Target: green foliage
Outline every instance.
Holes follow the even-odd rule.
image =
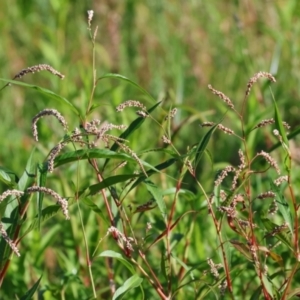
[[[89,7],[87,2],[57,1],[13,1],[0,3],[0,24],[3,30],[0,57],[2,66],[0,98],[2,125],[0,131],[0,299],[223,299],[291,299],[299,294],[299,203],[300,185],[298,148],[299,82],[299,46],[295,41],[300,31],[300,3],[294,0],[288,2],[234,1],[228,3],[216,1],[100,1]],[[65,74],[64,81],[54,76],[52,67]],[[93,20],[88,21],[86,13],[90,9],[96,11]],[[38,113],[37,136],[34,132],[33,119]],[[60,128],[63,122],[68,124],[68,129]],[[256,73],[262,69],[271,73]],[[290,134],[286,121],[292,126]],[[33,75],[33,70],[44,71]]]

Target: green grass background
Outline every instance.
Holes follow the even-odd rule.
[[[87,28],[87,10],[93,9],[95,13],[91,28],[98,26],[96,50],[96,68],[98,76],[108,73],[119,73],[133,80],[149,92],[155,99],[163,101],[161,108],[156,113],[157,119],[167,113],[170,108],[177,107],[179,112],[174,121],[174,129],[186,120],[174,141],[178,150],[182,151],[201,140],[204,131],[198,125],[203,121],[220,121],[226,109],[223,103],[207,89],[208,84],[225,93],[239,109],[249,78],[259,71],[271,72],[278,82],[272,85],[272,90],[283,118],[295,128],[299,125],[300,51],[300,2],[296,0],[282,1],[241,0],[223,1],[212,0],[208,1],[192,0],[180,1],[144,0],[62,1],[56,0],[36,1],[6,0],[0,2],[0,77],[10,79],[22,69],[40,63],[50,64],[66,76],[64,81],[45,72],[25,76],[22,81],[44,87],[64,97],[84,111],[92,86],[92,46]],[[22,244],[21,252],[25,253],[18,262],[15,257],[3,289],[3,299],[12,299],[13,294],[22,295],[43,272],[42,286],[49,288],[44,299],[63,299],[58,291],[63,290],[68,299],[84,299],[89,292],[89,288],[85,285],[84,258],[78,220],[61,223],[49,220],[40,232],[31,232]],[[64,136],[56,122],[47,121],[39,127],[41,142],[37,145],[31,136],[31,118],[44,108],[55,108],[64,114],[71,127],[79,125],[79,121],[67,107],[44,96],[31,89],[11,85],[0,92],[0,165],[11,169],[21,176],[33,147],[37,146],[37,157],[43,157]],[[115,113],[115,106],[128,99],[140,100],[150,107],[154,104],[149,102],[140,91],[126,83],[113,79],[101,80],[96,90],[94,103],[99,105],[92,117],[118,124],[128,124],[136,117],[130,112],[120,115]],[[210,147],[214,168],[206,161],[200,168],[200,176],[204,186],[211,189],[215,170],[226,162],[236,163],[239,141],[218,132]],[[214,235],[213,227],[204,223],[208,213],[201,212],[193,232],[191,251],[189,255],[190,263],[206,265],[205,258],[214,254],[215,240],[210,240],[207,233]],[[268,85],[262,81],[254,87],[250,98],[247,117],[250,126],[265,118],[273,117],[272,100]],[[160,129],[150,124],[132,137],[130,144],[137,153],[161,145],[157,137],[161,134]],[[87,210],[84,219],[92,249],[106,232],[106,223],[94,217]],[[71,196],[70,183],[78,170],[76,166],[58,172],[51,177],[50,185]],[[196,193],[193,199],[178,203],[178,215],[189,209],[201,209],[204,195],[197,194],[195,186],[190,178],[186,178],[187,188]],[[105,267],[102,260],[95,268],[98,288],[107,284],[105,276]],[[253,151],[269,146],[267,135],[257,135]],[[92,183],[92,173],[79,165],[79,171],[83,180],[82,185]],[[239,124],[229,112],[224,124],[236,130]],[[121,265],[115,271],[118,285],[125,279]],[[128,201],[135,201],[146,194],[138,190]],[[142,230],[147,218],[141,217],[144,222],[136,221],[136,230]],[[176,184],[167,178],[162,182],[166,189]],[[142,158],[154,164],[159,162],[150,154]],[[150,289],[146,289],[146,299],[155,299]],[[236,284],[243,290],[242,277],[236,277]],[[154,222],[159,220],[158,212],[150,217]],[[252,274],[246,276],[251,288]],[[153,261],[159,266],[159,255]],[[31,213],[33,217],[36,209],[33,204]],[[175,176],[175,167],[169,175]],[[50,296],[51,289],[56,296]]]

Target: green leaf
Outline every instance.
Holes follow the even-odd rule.
[[[105,221],[108,226],[109,224],[109,223],[107,219],[107,217],[102,211],[91,199],[85,197],[81,199],[80,202],[81,203],[87,206],[88,207],[98,215],[100,215],[104,221]]]
[[[128,127],[119,137],[119,138],[124,139],[126,139],[143,124],[146,119],[142,117],[139,117],[133,121]],[[110,149],[111,151],[115,151],[120,147],[119,144],[115,143],[114,143]],[[154,105],[154,106],[150,108],[147,112],[150,113],[155,110],[155,108],[162,102],[159,102]],[[109,161],[109,157],[105,162],[103,168],[103,170]]]
[[[286,233],[282,231],[275,235],[275,237],[287,246],[293,251],[293,246],[291,240],[287,235]],[[272,222],[267,218],[266,217],[262,217],[261,220],[264,226],[268,232],[271,232],[275,230],[275,228],[278,228],[278,225]]]
[[[273,294],[273,287],[272,283],[268,278],[266,275],[262,274],[262,279],[265,287],[267,291],[271,297],[271,299],[274,299]]]
[[[5,229],[10,237],[13,237],[19,225],[20,219],[20,206],[25,205],[30,197],[30,195],[26,194],[20,198],[20,205],[14,197],[9,197],[7,202],[5,204],[5,211],[1,217],[6,219],[6,223],[11,225]],[[25,191],[29,186],[33,185],[35,178],[35,173],[36,165],[33,161],[34,148],[27,162],[26,168],[17,185],[17,189],[21,191]],[[3,265],[8,258],[11,253],[11,248],[6,246],[9,244],[7,244],[4,239],[1,239],[0,244],[0,265],[1,263],[0,270]]]
[[[290,289],[289,291],[286,299],[296,299],[295,297],[299,298],[300,292],[300,287],[296,287],[298,288]]]
[[[163,276],[166,281],[167,281],[169,277],[168,278],[166,263],[165,251],[161,251],[160,254],[161,257],[160,262],[160,270],[159,270],[160,272]]]
[[[131,191],[134,187],[135,187],[140,183],[142,182],[147,178],[148,178],[155,173],[159,171],[167,168],[173,164],[178,160],[179,160],[179,157],[175,158],[173,158],[166,161],[160,164],[155,166],[152,170],[147,171],[147,177],[144,175],[143,174],[134,182],[130,188]]]
[[[211,127],[204,137],[202,139],[198,145],[196,150],[195,163],[195,170],[197,166],[208,144],[210,139],[211,139],[212,135],[216,129],[218,125],[219,124],[216,124],[212,127]]]
[[[109,177],[105,179],[101,182],[97,184],[92,185],[87,189],[89,189],[89,193],[86,195],[94,195],[98,193],[101,190],[108,187],[116,184],[122,182],[129,180],[138,176],[139,175],[131,174],[126,174],[124,175],[118,175]]]
[[[278,129],[281,136],[282,136],[283,140],[287,147],[289,144],[288,139],[286,134],[286,130],[284,129],[282,121],[278,107],[274,98],[273,97],[274,112],[274,116],[276,128]]]
[[[121,254],[111,250],[106,250],[99,254],[98,257],[111,257],[116,259],[122,263],[132,274],[135,274],[135,271],[133,266],[129,261],[124,258],[123,257]]]
[[[177,194],[186,199],[187,200],[195,200],[196,198],[196,194],[191,191],[186,189],[182,189],[178,190],[174,187],[175,188],[164,189],[163,191],[163,195],[172,195],[176,193],[177,190],[177,193]]]
[[[144,279],[140,278],[137,274],[134,274],[133,276],[126,280],[122,286],[118,288],[114,294],[112,299],[114,300],[116,299],[123,294],[129,291],[129,290],[137,287],[140,286],[143,280]]]
[[[253,261],[252,256],[249,249],[249,246],[241,242],[234,240],[230,240],[230,244],[244,256],[244,257],[250,261]]]
[[[0,80],[5,82],[10,83],[21,86],[34,89],[40,93],[45,95],[53,99],[58,101],[58,102],[66,105],[78,116],[80,115],[79,110],[70,102],[65,98],[60,96],[49,90],[35,85],[28,84],[23,82],[12,80],[11,80],[0,78]]]
[[[18,180],[18,178],[16,174],[12,171],[7,168],[4,167],[0,167],[0,181],[1,181],[5,184],[11,188],[13,188],[16,184]]]
[[[272,191],[274,191],[279,199],[280,200],[276,199],[277,206],[280,213],[284,219],[285,222],[287,223],[291,233],[293,233],[293,226],[294,222],[293,219],[289,205],[279,187],[277,186],[271,181],[271,183],[270,181]]]
[[[31,300],[34,294],[38,288],[40,282],[42,278],[42,275],[28,291],[27,291],[25,295],[20,298],[20,300]]]
[[[139,117],[133,121],[123,133],[119,136],[121,139],[125,139],[128,137],[143,124],[146,119],[147,118]],[[157,108],[161,102],[158,102],[147,111],[148,113],[149,114]],[[115,151],[119,148],[119,145],[115,143],[114,143],[111,148],[110,150]]]
[[[147,189],[151,194],[155,200],[162,215],[165,220],[167,215],[166,210],[166,205],[163,199],[162,190],[157,187],[154,183],[147,179],[143,182],[146,184]]]
[[[275,116],[274,116],[276,128],[278,129],[281,136],[283,140],[282,145],[282,146],[286,153],[285,162],[285,167],[288,173],[290,173],[291,165],[291,161],[290,152],[288,148],[289,146],[288,138],[286,132],[286,130],[284,129],[282,121],[277,105],[273,95],[273,101],[275,112]]]
[[[138,175],[134,174],[116,175],[117,176],[108,177],[98,184],[92,185],[88,188],[90,192],[86,195],[93,195],[97,194],[100,190],[116,184],[119,183],[129,180],[136,177],[140,177],[131,185],[130,190],[131,190],[146,179],[147,178],[148,178],[155,173],[171,165],[177,161],[177,159],[171,159],[167,161],[152,168],[151,170],[147,171],[147,177],[143,174]]]
[[[126,77],[119,74],[111,73],[107,73],[109,74],[106,74],[97,79],[97,82],[103,79],[110,78],[118,79],[129,83],[135,87],[148,97],[152,102],[156,102],[156,100],[152,97],[150,93],[149,93],[143,88],[139,85]]]
[[[40,164],[37,168],[37,180],[38,186],[43,187],[46,185],[47,173],[47,164]],[[43,203],[44,193],[40,192],[38,192],[37,195],[38,214],[39,229],[40,231],[40,219],[42,212]]]
[[[36,177],[36,165],[33,161],[33,155],[35,151],[35,149],[33,149],[31,153],[27,162],[25,170],[18,183],[18,189],[21,191],[25,191],[28,187],[32,186],[35,181]]]
[[[95,158],[102,158],[117,159],[124,160],[130,162],[136,163],[135,159],[129,155],[125,153],[116,152],[106,149],[78,149],[80,150],[72,151],[68,152],[58,156],[55,160],[55,168],[60,166],[66,164],[73,162],[77,162],[79,160],[83,160]],[[154,170],[155,171],[157,171],[153,166],[146,162],[142,160],[140,160],[141,164],[144,166]]]
[[[173,255],[172,254],[172,258],[174,258],[178,263],[180,265],[187,271],[185,272],[188,272],[192,280],[196,279],[195,278],[194,275],[192,271],[192,267],[190,267],[187,265],[180,259],[177,256]]]
[[[26,223],[31,221],[31,223],[27,229],[25,230],[23,235],[21,236],[23,237],[30,232],[35,229],[37,229],[39,228],[39,224],[44,222],[51,218],[55,215],[60,211],[61,211],[61,206],[59,205],[50,205],[42,210],[40,215],[35,215],[37,216],[33,219],[30,219],[26,220]]]

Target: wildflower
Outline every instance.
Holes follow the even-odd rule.
[[[286,182],[288,181],[288,177],[286,174],[285,176],[281,176],[275,180],[274,179],[274,184],[277,186],[279,186],[281,183]]]
[[[58,203],[62,208],[63,213],[66,219],[70,219],[70,218],[68,214],[68,203],[66,199],[62,198],[59,194],[48,188],[44,187],[37,186],[34,186],[27,188],[26,193],[42,192],[51,196],[56,199]]]
[[[88,21],[89,29],[91,27],[91,23],[93,18],[94,12],[93,10],[89,10],[87,11],[88,17]]]
[[[228,128],[223,126],[222,124],[218,124],[217,128],[218,126],[218,130],[219,129],[226,133],[227,134],[231,135],[234,134],[234,131]]]
[[[230,99],[224,94],[222,92],[218,91],[211,87],[213,86],[209,85],[208,84],[208,88],[212,91],[212,93],[216,95],[226,103],[228,107],[231,107],[229,108],[234,109],[234,106]]]
[[[247,97],[250,93],[252,87],[254,83],[256,83],[259,78],[267,78],[272,82],[276,82],[275,78],[269,73],[265,72],[258,72],[251,78],[250,79],[247,85],[246,95]]]
[[[215,187],[219,186],[227,176],[229,172],[234,172],[235,170],[235,168],[231,166],[227,166],[224,170],[222,170],[221,174],[220,174],[215,182]]]
[[[175,108],[171,110],[169,114],[165,117],[165,121],[169,119],[175,118],[173,117],[175,116],[177,112],[177,108]]]
[[[212,122],[204,122],[200,125],[203,127],[211,127],[216,123]]]
[[[19,79],[28,74],[31,73],[39,72],[44,70],[48,71],[53,74],[57,76],[62,79],[66,76],[63,75],[59,72],[49,65],[45,64],[37,64],[39,65],[34,65],[34,66],[23,69],[17,74],[13,77],[14,81],[15,79]]]
[[[267,153],[263,151],[262,151],[256,155],[261,156],[263,156],[268,163],[274,168],[279,175],[280,175],[280,171],[276,161]]]
[[[62,143],[58,143],[51,151],[49,155],[48,164],[48,170],[51,174],[53,172],[54,168],[54,161],[55,159],[61,151],[67,144],[67,142],[60,142]]]
[[[138,107],[142,109],[142,110],[146,110],[146,108],[141,102],[134,100],[127,100],[116,107],[116,111],[119,112],[123,111],[126,107]]]
[[[171,141],[165,136],[167,135],[163,135],[162,137],[163,143],[167,144],[171,144]]]
[[[6,231],[4,228],[3,224],[1,222],[0,225],[0,234],[10,247],[15,254],[19,257],[20,257],[20,253],[15,243],[11,240]]]
[[[9,196],[13,196],[20,197],[24,194],[24,192],[17,190],[13,189],[15,190],[8,190],[1,194],[0,197],[0,203],[6,198]]]
[[[210,267],[210,271],[213,276],[217,279],[219,278],[219,274],[218,269],[222,268],[222,265],[220,264],[215,264],[211,258],[207,258],[207,262]]]
[[[270,191],[266,192],[265,192],[258,195],[257,198],[258,199],[274,198],[275,198],[276,194],[274,192]]]
[[[267,119],[263,120],[257,124],[254,128],[254,129],[256,128],[260,128],[266,126],[270,124],[274,124],[275,122],[275,121],[272,117],[271,119]]]
[[[60,123],[63,127],[66,132],[67,128],[67,123],[63,116],[56,110],[54,109],[44,109],[35,116],[32,120],[32,128],[33,136],[36,141],[38,141],[38,136],[37,125],[38,120],[45,116],[54,116]]]

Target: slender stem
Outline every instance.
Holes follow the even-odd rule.
[[[172,282],[171,277],[172,273],[171,260],[170,238],[170,236],[172,221],[175,210],[177,197],[181,186],[182,178],[178,180],[176,187],[176,189],[173,202],[172,205],[170,214],[168,219],[167,226],[166,238],[167,250],[167,257],[170,269],[170,271],[168,275],[169,276],[168,285],[168,290],[170,295],[171,293],[171,288]]]
[[[93,81],[93,85],[89,101],[86,112],[86,116],[89,113],[92,106],[92,103],[96,86],[97,85],[96,72],[95,63],[96,65],[95,52],[95,37],[91,34],[91,38],[93,47],[92,52],[92,63]],[[89,32],[91,33],[91,31]],[[97,28],[96,29],[97,31]]]
[[[233,294],[233,290],[232,285],[229,268],[228,264],[224,247],[224,242],[222,238],[221,227],[214,213],[212,206],[211,201],[207,195],[205,194],[207,201],[207,202],[209,209],[209,213],[211,214],[217,233],[218,238],[222,253],[224,265],[225,272],[226,276],[227,286],[230,293],[231,298],[234,299]],[[198,181],[198,184],[201,188],[204,193],[204,190],[201,184]]]
[[[149,276],[145,270],[144,270],[132,257],[131,260],[137,267],[148,280],[153,287],[154,287],[161,299],[166,300],[170,299],[164,293],[162,288],[159,282],[160,281],[156,281],[159,283],[158,287],[157,285]],[[143,255],[140,256],[143,258]],[[156,276],[154,277],[158,280],[156,277]]]
[[[81,226],[83,234],[84,241],[86,252],[86,260],[89,272],[90,279],[91,281],[93,293],[95,300],[97,297],[93,276],[91,268],[92,264],[89,255],[89,250],[88,243],[84,227],[82,215],[79,203],[79,201],[75,201],[77,202],[78,211],[80,219]]]
[[[300,260],[299,245],[298,236],[299,236],[298,232],[299,224],[297,213],[298,209],[294,193],[293,189],[290,182],[290,176],[288,177],[289,179],[288,186],[292,200],[292,202],[294,210],[295,217],[294,232],[295,230],[294,239],[295,255],[298,262]]]
[[[103,190],[102,188],[101,193],[103,197],[106,208],[111,224],[111,226],[114,226],[114,218],[112,213],[111,210],[108,200],[106,196],[104,188]],[[95,159],[89,159],[89,162],[93,167],[97,173],[97,177],[99,182],[102,182],[103,180],[102,175],[101,175]]]
[[[11,260],[12,259],[7,259],[0,273],[0,287],[1,287],[5,276],[8,270]],[[13,234],[13,243],[14,241],[17,246],[21,239],[22,238],[18,239],[21,228],[21,225],[17,224],[15,230]],[[29,206],[29,201],[26,201],[26,203],[24,203],[22,208],[19,208],[19,212],[15,211],[19,214],[20,217],[18,218],[22,219],[24,216]],[[11,255],[13,255],[12,253]]]
[[[294,275],[298,269],[299,262],[298,260],[292,270],[291,274],[290,274],[286,284],[286,287],[284,292],[281,298],[283,300],[287,299],[287,293],[288,293],[291,282],[294,277]]]
[[[184,246],[183,257],[182,261],[186,264],[187,264],[188,258],[188,252],[190,244],[190,237],[192,232],[193,232],[196,220],[196,214],[193,218],[193,219],[188,230],[188,232],[185,244]],[[179,281],[181,281],[184,275],[185,268],[182,266],[181,266],[179,271],[178,274]]]

